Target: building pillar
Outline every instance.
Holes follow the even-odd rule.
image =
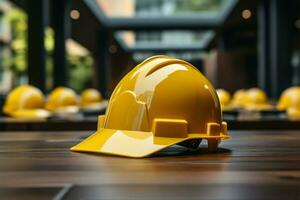
[[[46,26],[48,4],[48,0],[44,0],[40,1],[28,1],[28,72],[29,84],[33,85],[45,92],[46,88],[46,65],[45,63],[46,53],[44,45],[45,37],[44,31]]]
[[[257,26],[258,42],[257,40],[258,64],[257,72],[258,78],[258,86],[262,89],[269,95],[270,95],[270,82],[270,64],[269,53],[270,49],[269,38],[270,31],[269,30],[269,0],[260,0],[262,1],[258,1],[257,16],[257,22],[258,28]]]
[[[61,86],[67,86],[68,84],[68,67],[66,59],[67,54],[66,53],[66,43],[65,43],[67,38],[70,37],[70,16],[69,18],[71,7],[71,1],[69,0],[52,0],[52,11],[53,26],[55,34],[54,49],[53,58],[54,62],[53,77],[54,87]]]
[[[97,82],[98,86],[97,87],[100,91],[102,95],[106,98],[110,96],[111,90],[110,92],[111,74],[110,57],[109,48],[110,42],[109,32],[106,30],[100,30],[98,33],[97,45],[98,47],[97,52],[95,58],[96,58],[95,63],[96,64]]]

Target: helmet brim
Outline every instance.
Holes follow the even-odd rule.
[[[9,113],[9,117],[10,116],[14,118],[27,119],[44,119],[49,117],[50,115],[51,114],[47,111],[43,109],[27,109],[25,110],[21,110],[15,111],[11,113]]]
[[[71,148],[71,151],[83,152],[98,153],[130,157],[137,158],[145,157],[171,146],[190,139],[197,139],[198,137],[189,138],[177,138],[157,137],[153,137],[152,132],[133,131],[129,131],[108,129],[100,129],[92,135],[80,143]],[[199,137],[201,139],[204,137]]]
[[[106,109],[107,105],[108,105],[108,101],[106,100],[104,100],[100,102],[93,103],[82,105],[81,106],[81,110],[90,111],[98,110],[102,110]]]

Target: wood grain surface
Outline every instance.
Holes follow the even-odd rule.
[[[88,117],[81,117],[56,119],[38,120],[34,120],[16,119],[0,117],[0,131],[79,131],[79,130],[83,131],[96,130],[97,126],[97,116],[90,116]],[[276,117],[270,117],[254,118],[238,119],[232,116],[225,116],[224,119],[227,122],[229,130],[300,130],[300,120],[290,120],[286,118]]]
[[[132,159],[94,154],[74,153],[67,150],[73,145],[77,143],[92,133],[87,130],[82,132],[0,132],[0,199],[177,199],[300,199],[300,131],[230,131],[231,140],[224,141],[217,153],[209,153],[204,142],[198,152],[188,152],[179,147],[170,148],[152,157],[141,159]]]

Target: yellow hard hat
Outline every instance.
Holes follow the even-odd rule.
[[[289,107],[286,108],[286,110],[287,114],[290,119],[298,119],[296,120],[300,119],[300,95],[294,95],[291,99],[290,97],[289,103]]]
[[[199,145],[200,139],[207,139],[209,148],[216,149],[220,140],[228,138],[226,123],[222,121],[222,115],[218,98],[214,88],[206,78],[193,66],[185,61],[165,56],[155,56],[146,60],[137,66],[122,79],[115,89],[111,97],[105,116],[100,116],[98,123],[98,131],[91,136],[70,149],[73,151],[92,152],[117,155],[131,157],[144,157],[176,144],[180,144],[194,148]]]
[[[80,104],[80,105],[84,107],[87,106],[97,104],[103,101],[102,95],[101,94],[98,90],[90,88],[91,89],[87,89],[82,92],[80,96],[81,97]]]
[[[222,110],[228,110],[230,109],[231,97],[229,92],[223,89],[218,89],[216,90],[221,106]]]
[[[3,108],[3,112],[12,117],[19,118],[41,118],[48,117],[49,115],[48,111],[43,110],[45,103],[45,99],[42,92],[37,88],[33,86],[29,85],[23,85],[17,87],[9,93],[9,94],[6,100]]]
[[[264,91],[258,88],[252,88],[248,90],[247,89],[246,95],[246,99],[247,103],[260,104],[268,103],[268,98]]]
[[[234,94],[232,99],[232,103],[231,101],[233,107],[237,107],[238,108],[243,107],[245,103],[247,98],[246,91],[245,89],[239,89],[241,90],[237,90]]]
[[[293,99],[296,99],[300,97],[300,87],[298,86],[293,86],[295,87],[291,87],[283,91],[279,99],[279,101],[276,107],[277,107],[278,110],[284,110],[288,109],[291,105]]]
[[[268,103],[268,98],[264,91],[258,88],[252,88],[246,91],[246,95],[244,107],[249,110],[267,110],[272,109],[272,105]]]
[[[76,93],[71,89],[70,88],[62,87],[57,87],[50,93],[46,104],[46,109],[50,111],[57,112],[77,112],[78,110],[78,101]]]

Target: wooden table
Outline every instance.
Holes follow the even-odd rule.
[[[75,153],[68,151],[69,147],[77,143],[92,132],[87,131],[83,132],[0,132],[0,199],[104,199],[190,199],[300,199],[300,131],[230,131],[232,139],[221,144],[221,149],[216,153],[210,153],[206,151],[204,142],[198,153],[182,152],[182,148],[173,148],[153,157],[142,159],[133,159],[91,154]]]
[[[96,130],[97,126],[97,116],[91,117],[83,117],[67,119],[29,120],[20,119],[4,118],[5,117],[0,118],[0,131],[72,131],[79,130],[83,131],[92,130]],[[243,120],[237,119],[232,119],[228,118],[230,119],[225,119],[228,125],[228,130],[279,130],[300,130],[300,120],[291,120],[279,118],[272,118],[250,119]]]

